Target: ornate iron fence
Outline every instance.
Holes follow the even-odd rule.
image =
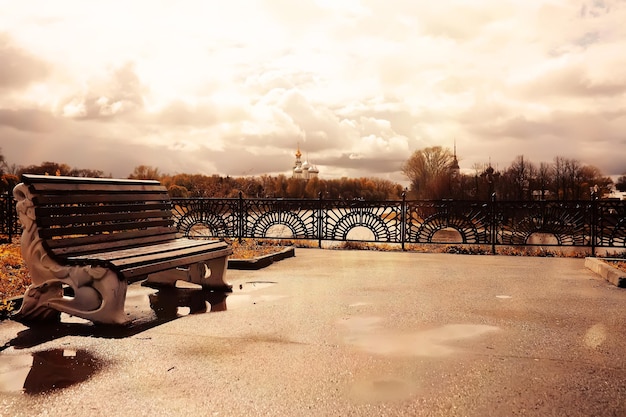
[[[586,247],[594,254],[596,248],[626,248],[626,201],[610,200],[566,201],[502,201],[416,200],[378,201],[310,199],[263,199],[238,197],[227,199],[207,198],[173,199],[173,209],[180,234],[192,237],[247,238],[261,238],[316,241],[321,248],[323,241],[349,241],[398,244],[404,249],[406,244],[436,244],[489,245],[495,253],[495,246],[531,246]],[[0,213],[1,232],[5,240],[20,233],[13,197],[7,194],[0,196],[3,209]]]
[[[323,241],[350,241],[399,244],[404,249],[406,244],[437,244],[490,245],[495,253],[495,246],[530,246],[589,247],[593,253],[597,247],[610,248],[626,248],[626,201],[602,200],[574,201],[499,201],[417,200],[379,201],[308,199],[174,199],[175,211],[180,232],[186,235],[200,237],[261,238],[318,241],[320,248]]]

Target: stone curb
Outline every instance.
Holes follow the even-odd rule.
[[[295,256],[295,247],[288,247],[278,252],[271,254],[250,259],[228,259],[228,269],[247,270],[256,270],[264,268],[274,263],[283,259]]]
[[[618,260],[611,258],[606,258],[602,259],[587,257],[585,260],[585,267],[602,277],[610,283],[620,288],[626,288],[626,272],[623,271],[610,265],[604,261]]]

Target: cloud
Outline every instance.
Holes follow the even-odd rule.
[[[127,63],[115,69],[102,80],[95,80],[83,91],[77,92],[63,100],[59,105],[57,110],[63,117],[82,119],[100,119],[109,120],[122,115],[133,113],[142,109],[144,105],[144,95],[147,90],[141,83],[134,69],[134,63]]]
[[[39,109],[21,109],[17,110],[11,109],[0,109],[0,126],[6,126],[23,131],[34,132],[50,132],[54,131],[56,126],[61,122],[50,113]]]
[[[195,105],[191,105],[181,101],[175,101],[170,103],[163,109],[155,115],[153,119],[157,123],[166,125],[191,126],[201,127],[206,126],[210,126],[214,124],[218,121],[217,115],[219,107],[212,103],[203,103]]]
[[[44,61],[33,56],[26,51],[13,45],[9,35],[0,33],[0,71],[0,91],[5,90],[18,90],[23,89],[36,82],[43,81],[49,73],[49,65]]]
[[[603,96],[611,96],[618,97],[626,94],[626,75],[618,71],[603,71],[596,67],[589,65],[587,55],[572,59],[559,59],[538,71],[537,75],[531,78],[526,82],[520,82],[519,88],[515,86],[513,91],[518,90],[520,94],[528,99],[549,98],[555,97],[563,98],[592,99]],[[614,62],[614,68],[619,67],[626,64],[626,57],[609,58]]]

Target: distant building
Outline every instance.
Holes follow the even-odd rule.
[[[301,158],[302,154],[298,146],[296,154],[295,153],[296,159],[294,165],[292,169],[292,178],[307,180],[314,178],[318,176],[319,172],[318,168],[307,161],[302,162]]]
[[[454,177],[458,177],[460,173],[460,168],[457,157],[456,150],[456,140],[454,143],[454,147],[453,160],[449,167],[451,175]]]
[[[626,192],[621,192],[614,189],[612,189],[610,193],[603,198],[605,198],[617,200],[626,200]]]

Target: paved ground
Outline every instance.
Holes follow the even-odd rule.
[[[177,312],[173,302],[192,306],[179,308],[178,315],[203,308],[204,300],[197,301],[186,289],[170,295],[135,285],[128,296],[127,310],[136,322],[125,330],[104,330],[81,323],[68,323],[50,331],[30,330],[15,322],[0,323],[0,402],[0,416],[157,416],[166,415],[249,416],[379,416],[408,415],[441,416],[626,416],[626,290],[614,287],[584,267],[584,259],[541,258],[296,249],[296,256],[259,271],[228,271],[228,277],[236,291],[226,299],[208,299],[219,312],[192,314],[173,319]],[[38,395],[52,383],[67,386],[72,378],[83,382]],[[160,312],[158,320],[148,302],[150,293],[153,307]]]

